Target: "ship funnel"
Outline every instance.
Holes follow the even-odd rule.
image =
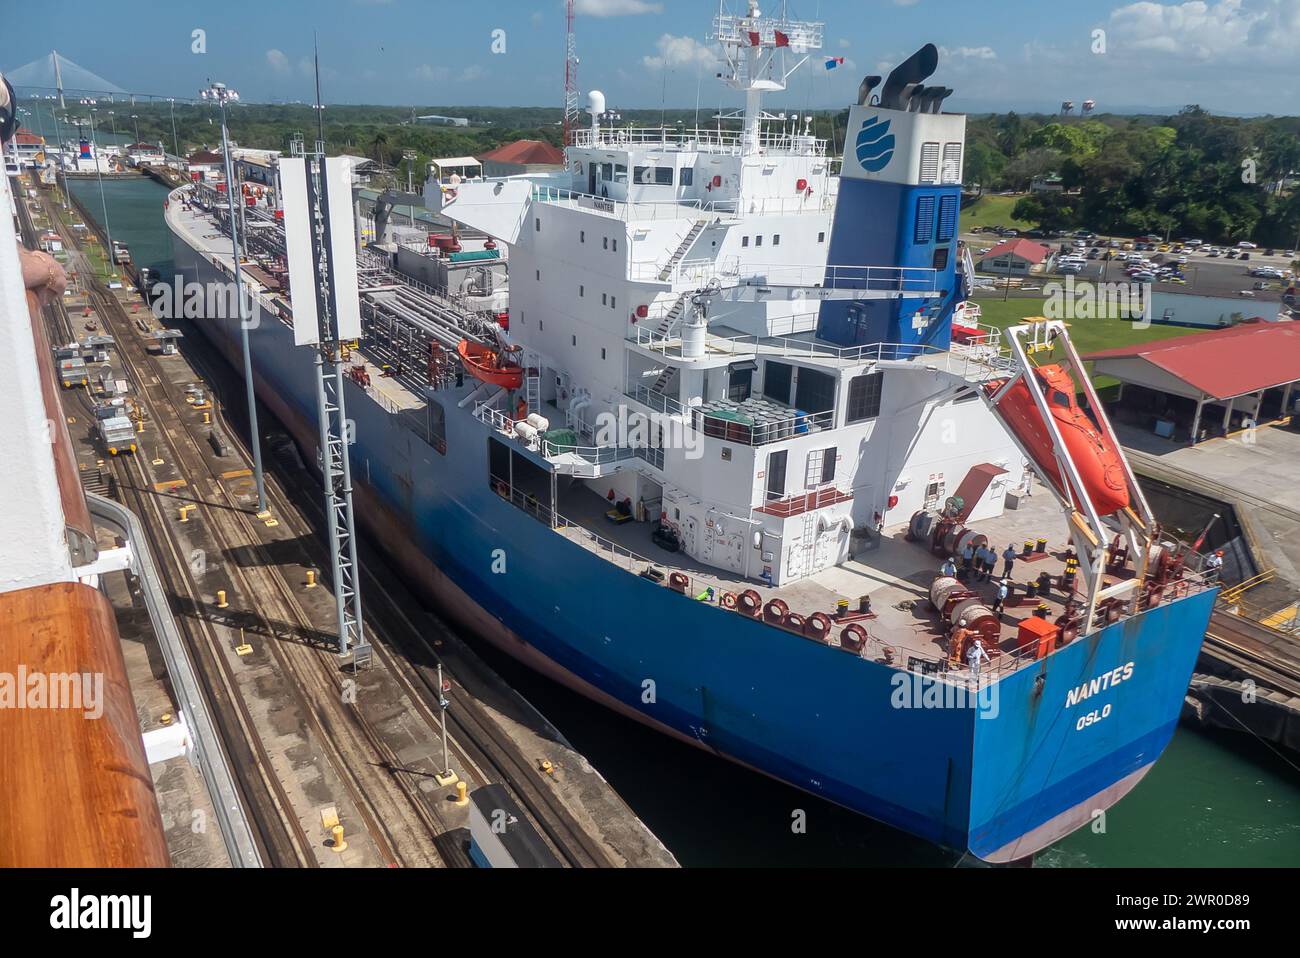
[[[859,89],[858,100],[858,105],[868,105],[869,99],[873,90],[881,84],[883,78],[875,74],[864,77]]]
[[[938,49],[934,44],[928,43],[892,71],[882,88],[880,106],[888,109],[907,110],[907,102],[901,95],[905,86],[921,83],[936,71],[938,63]]]

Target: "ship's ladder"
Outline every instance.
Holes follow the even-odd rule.
[[[529,412],[540,412],[541,401],[540,392],[541,359],[538,353],[531,351],[525,351],[524,357],[525,373],[524,380],[525,402]]]
[[[668,281],[674,269],[681,261],[689,251],[700,234],[707,227],[707,220],[699,220],[693,225],[659,274],[659,280]]]

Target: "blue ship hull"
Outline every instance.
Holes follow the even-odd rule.
[[[1116,624],[1000,679],[990,709],[898,707],[904,673],[687,598],[628,572],[563,537],[493,493],[488,483],[488,428],[448,400],[445,455],[349,381],[346,396],[348,416],[357,423],[352,454],[359,521],[437,608],[521,660],[593,699],[705,749],[933,842],[996,862],[1025,857],[1091,820],[1130,789],[1160,755],[1173,733],[1215,596],[1204,591]],[[312,351],[293,347],[291,329],[264,313],[250,335],[259,396],[310,452],[317,435]],[[180,237],[175,238],[176,265],[187,281],[221,280],[221,275]],[[200,320],[196,323],[236,366],[240,366],[237,321]],[[1080,701],[1072,701],[1092,680],[1125,674]],[[495,550],[505,550],[506,572],[494,572]],[[654,682],[654,702],[643,701],[646,679]]]

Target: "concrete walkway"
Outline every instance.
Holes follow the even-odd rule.
[[[1231,504],[1261,567],[1276,570],[1276,584],[1269,584],[1269,603],[1300,594],[1300,433],[1278,426],[1263,426],[1250,435],[1243,433],[1231,437],[1211,439],[1195,446],[1172,442],[1120,424],[1115,427],[1136,473]],[[1264,587],[1258,593],[1262,599]]]

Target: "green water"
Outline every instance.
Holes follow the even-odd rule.
[[[169,192],[167,188],[146,176],[124,178],[103,178],[102,185],[96,178],[68,179],[69,190],[96,222],[102,225],[104,204],[107,205],[109,228],[113,240],[127,244],[135,265],[159,269],[164,276],[170,276],[173,266],[171,240],[163,219],[163,202]]]
[[[952,866],[958,858],[933,846],[688,747],[590,703],[477,643],[481,655],[540,709],[598,769],[684,865],[850,865]],[[1185,866],[1298,866],[1300,856],[1300,755],[1279,752],[1244,733],[1204,732],[1181,726],[1164,755],[1134,791],[1106,814],[1104,834],[1081,830],[1040,855],[1037,864],[1048,867]],[[127,243],[137,263],[170,272],[172,253],[161,206],[168,190],[149,179],[103,181],[114,239]],[[97,220],[100,214],[99,183],[85,180],[72,182],[72,190]],[[790,827],[795,809],[805,812],[808,830],[800,835]]]

